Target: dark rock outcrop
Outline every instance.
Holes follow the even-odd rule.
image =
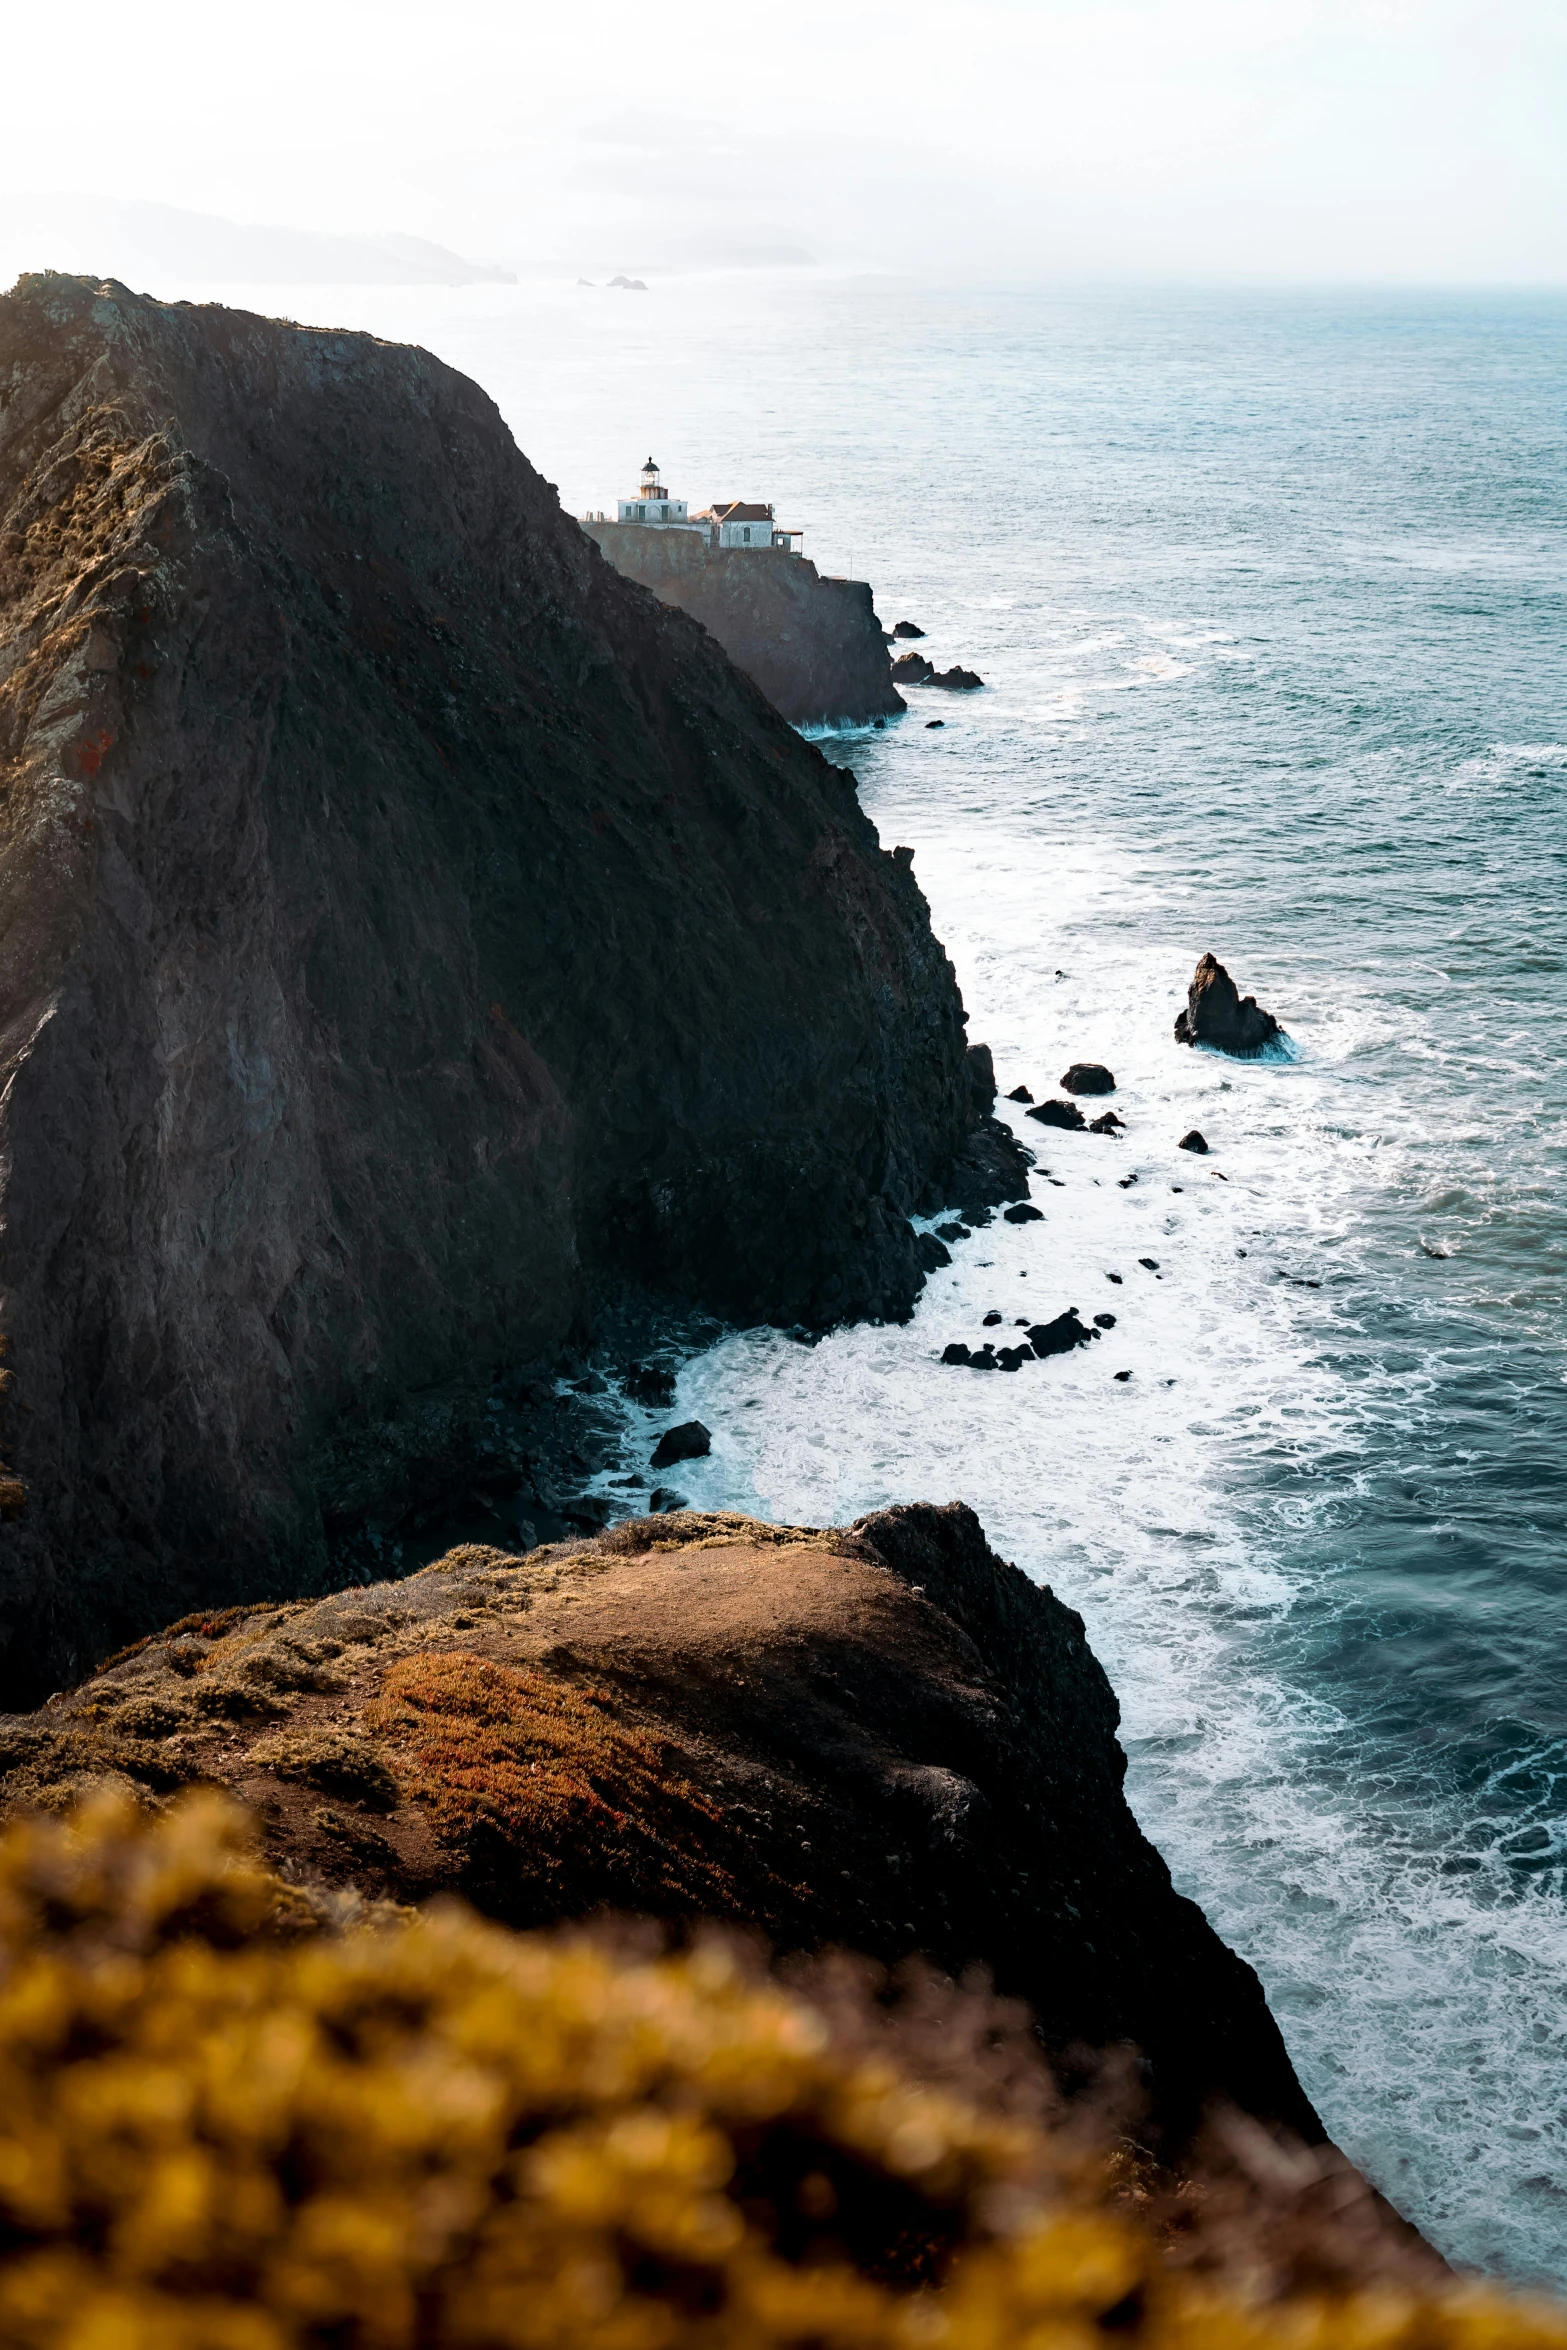
[[[699,1420],[692,1420],[665,1431],[660,1437],[651,1456],[650,1465],[656,1470],[684,1461],[707,1456],[711,1450],[711,1433]]]
[[[835,721],[855,723],[900,712],[907,707],[895,688],[884,636],[876,619],[871,588],[864,582],[821,576],[809,560],[780,549],[713,549],[699,533],[615,523],[583,524],[616,569],[701,623],[786,718],[796,725]]]
[[[1024,1111],[1027,1117],[1043,1125],[1067,1131],[1083,1131],[1087,1125],[1082,1112],[1074,1102],[1048,1099]]]
[[[1045,1358],[1069,1351],[1092,1342],[1099,1334],[1098,1329],[1082,1324],[1077,1308],[1073,1307],[1046,1323],[1031,1327],[1027,1335],[1036,1357]]]
[[[1125,1123],[1114,1110],[1105,1112],[1100,1116],[1089,1122],[1088,1131],[1096,1134],[1111,1135],[1124,1131]]]
[[[6,1345],[0,1544],[0,1689],[19,1697],[68,1679],[117,1641],[186,1607],[326,1585],[328,1525],[360,1523],[423,1455],[422,1398],[433,1400],[444,1478],[509,1368],[547,1364],[593,1308],[627,1285],[724,1316],[805,1324],[908,1311],[922,1276],[909,1213],[1006,1182],[954,981],[910,869],[882,852],[848,776],[799,739],[699,627],[620,576],[567,517],[479,388],[421,351],[39,276],[0,302],[0,1318]],[[379,1433],[408,1405],[401,1451]]]
[[[1185,1151],[1201,1155],[1207,1155],[1210,1147],[1200,1130],[1194,1128],[1181,1138],[1177,1147]]]
[[[1254,996],[1241,997],[1226,968],[1210,953],[1205,953],[1198,963],[1188,993],[1188,1004],[1177,1016],[1174,1029],[1175,1040],[1190,1045],[1203,1044],[1237,1057],[1253,1057],[1283,1032],[1275,1016],[1258,1006]]]
[[[955,1208],[970,1224],[988,1221],[991,1211],[1007,1202],[1028,1197],[1030,1158],[1009,1128],[992,1114],[997,1093],[990,1048],[982,1044],[969,1047],[968,1058],[970,1136],[939,1182],[928,1185],[915,1212],[933,1216],[945,1208]]]
[[[1297,2082],[1255,1976],[1182,1896],[1125,1803],[1116,1700],[1073,1612],[989,1550],[972,1511],[957,1504],[884,1509],[837,1533],[773,1527],[735,1516],[665,1515],[524,1558],[472,1546],[402,1582],[178,1625],[37,1715],[0,1722],[0,1801],[56,1801],[103,1777],[161,1791],[199,1777],[231,1786],[260,1810],[271,1858],[295,1879],[407,1900],[453,1889],[505,1921],[532,1926],[610,1908],[756,1925],[784,1949],[842,1945],[893,1963],[920,1950],[953,1976],[978,1963],[1031,2005],[1051,2054],[1128,2044],[1142,2052],[1155,2125],[1176,2145],[1215,2096],[1318,2142],[1323,2129]],[[613,1811],[592,1792],[601,1780],[619,1788]]]
[[[926,656],[908,652],[891,663],[891,674],[898,686],[916,688],[929,686],[950,690],[976,690],[983,686],[984,680],[975,672],[956,666],[945,671],[938,671]]]
[[[914,640],[923,639],[928,633],[910,620],[901,620],[895,624],[890,634],[893,639]]]
[[[1073,1063],[1059,1081],[1063,1091],[1076,1095],[1106,1095],[1116,1091],[1116,1081],[1111,1071],[1101,1064]]]

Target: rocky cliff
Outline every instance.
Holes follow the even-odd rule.
[[[620,571],[700,621],[786,718],[798,726],[819,722],[859,722],[900,712],[906,707],[893,682],[887,647],[867,583],[821,576],[809,560],[777,550],[713,549],[695,533],[610,523],[584,526]]]
[[[590,1543],[514,1556],[470,1546],[403,1581],[178,1625],[32,1717],[0,1721],[0,1804],[59,1807],[104,1778],[159,1792],[202,1779],[232,1787],[262,1814],[271,1862],[296,1881],[412,1900],[453,1889],[506,1923],[534,1926],[608,1909],[753,1925],[783,1950],[846,1946],[893,1964],[919,1951],[955,1978],[977,1963],[1028,2004],[1058,2065],[1118,2045],[1138,2051],[1152,2132],[1179,2145],[1211,2099],[1223,2098],[1314,2143],[1323,2137],[1253,1975],[1182,1896],[1125,1803],[1116,1700],[1074,1613],[989,1550],[973,1512],[956,1505],[894,1508],[826,1533],[695,1513],[628,1523]]]
[[[0,1615],[0,1690],[37,1694],[179,1607],[325,1586],[322,1529],[343,1434],[415,1394],[484,1393],[503,1366],[548,1360],[594,1299],[628,1280],[728,1316],[809,1321],[906,1312],[921,1276],[906,1211],[940,1193],[989,1111],[988,1056],[967,1053],[960,999],[907,860],[884,854],[845,774],[800,740],[698,626],[621,577],[559,508],[482,391],[422,351],[42,275],[0,300],[0,1327],[5,1343]],[[380,1457],[355,1461],[356,1507],[373,1491]]]

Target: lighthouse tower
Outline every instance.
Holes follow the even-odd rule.
[[[689,527],[687,501],[672,498],[660,479],[658,462],[650,456],[642,469],[641,483],[634,499],[619,501],[618,521],[656,527]]]

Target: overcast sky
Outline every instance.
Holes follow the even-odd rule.
[[[4,181],[160,201],[238,218],[333,230],[408,232],[520,268],[655,268],[794,246],[826,262],[978,273],[1547,282],[1567,281],[1567,0],[988,0],[940,7],[925,0],[669,0],[655,8],[616,0],[343,4],[343,0],[270,0],[267,8],[215,9],[209,0],[76,0],[65,15],[34,0],[0,0],[8,86]]]

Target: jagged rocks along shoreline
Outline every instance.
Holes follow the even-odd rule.
[[[687,1514],[628,1522],[593,1540],[517,1556],[469,1545],[407,1579],[302,1604],[197,1618],[175,1626],[33,1716],[0,1720],[0,1806],[59,1806],[105,1780],[160,1794],[196,1780],[229,1786],[259,1812],[270,1861],[294,1882],[413,1901],[452,1890],[509,1924],[536,1926],[606,1910],[758,1927],[779,1950],[847,1947],[892,1965],[920,1952],[956,1979],[977,1964],[1031,2008],[1050,2056],[1070,2073],[1087,2051],[1135,2050],[1154,2139],[1178,2149],[1216,2098],[1314,2143],[1325,2133],[1296,2078],[1256,1977],[1174,1885],[1125,1801],[1117,1702],[1076,1614],[990,1550],[974,1513],[956,1504],[887,1508],[838,1531],[772,1526],[733,1514]]]
[[[907,706],[896,689],[885,636],[874,611],[872,588],[865,582],[820,575],[809,559],[777,549],[712,548],[695,532],[613,523],[583,525],[617,569],[700,622],[786,718],[796,725],[858,723],[901,713]]]
[[[620,576],[565,514],[479,388],[423,351],[47,274],[0,298],[0,1321],[6,1346],[0,1541],[0,1692],[16,1703],[78,1675],[114,1644],[188,1607],[328,1587],[327,1521],[407,1479],[409,1445],[389,1433],[410,1397],[470,1398],[442,1424],[465,1428],[506,1366],[546,1363],[619,1283],[726,1317],[809,1323],[908,1312],[922,1274],[908,1213],[961,1181],[1010,1197],[1021,1176],[989,1117],[989,1055],[967,1049],[960,996],[906,857],[884,853],[846,774],[797,736],[697,625]]]

